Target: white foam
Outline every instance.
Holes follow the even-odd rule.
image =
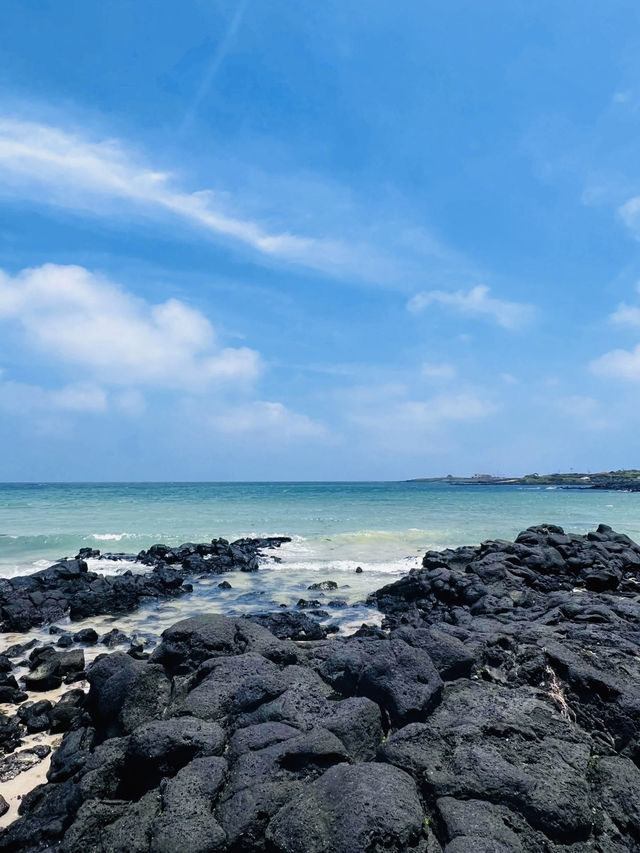
[[[106,575],[119,575],[123,574],[127,571],[131,571],[134,573],[146,573],[150,571],[149,567],[137,562],[121,560],[103,560],[90,558],[86,560],[89,572],[90,571]]]
[[[102,534],[92,533],[90,538],[100,541],[120,541],[126,537],[133,537],[135,534],[125,533],[116,534],[114,533],[110,533]]]

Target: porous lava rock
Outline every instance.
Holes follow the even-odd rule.
[[[300,639],[293,619],[251,619],[210,615],[185,620],[168,629],[149,660],[136,660],[122,650],[99,655],[88,669],[89,695],[66,697],[67,711],[42,703],[25,707],[20,716],[38,730],[44,717],[65,719],[68,730],[52,758],[47,782],[22,798],[19,818],[0,834],[1,853],[112,853],[116,851],[208,853],[401,853],[640,853],[640,546],[604,525],[582,537],[545,524],[525,531],[512,542],[497,541],[425,555],[423,566],[372,596],[384,615],[383,627],[364,626],[350,637]],[[19,721],[0,716],[0,738],[8,752],[18,744],[25,730]],[[36,668],[65,653],[52,649],[34,654]]]

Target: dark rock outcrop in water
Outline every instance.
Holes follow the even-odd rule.
[[[219,574],[236,570],[251,572],[258,570],[260,550],[277,547],[290,540],[285,536],[263,539],[244,539],[231,543],[223,539],[201,544],[187,543],[175,548],[162,545],[155,545],[137,555],[117,555],[118,559],[129,558],[152,568],[151,572],[141,573],[126,572],[120,575],[104,575],[89,571],[84,558],[98,558],[101,552],[83,548],[75,559],[61,561],[46,569],[27,576],[0,579],[0,631],[21,631],[59,619],[68,613],[73,620],[107,613],[120,613],[134,609],[146,600],[180,595],[192,590],[185,578],[192,575]]]
[[[527,530],[515,540],[425,555],[423,568],[378,591],[373,598],[385,615],[384,629],[364,627],[351,637],[297,641],[298,618],[252,620],[209,615],[174,624],[147,662],[119,652],[99,656],[89,669],[90,694],[81,707],[69,696],[71,729],[52,759],[48,783],[23,798],[20,818],[0,835],[1,853],[56,851],[63,853],[148,853],[232,851],[240,853],[617,853],[640,850],[640,547],[605,526],[586,536],[565,535],[559,527],[545,526]],[[41,703],[22,713],[35,729],[56,710]],[[4,719],[4,736],[9,744],[19,733],[19,727]]]

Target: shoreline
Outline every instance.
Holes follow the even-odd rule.
[[[443,484],[455,486],[520,486],[570,488],[589,490],[640,492],[640,470],[634,469],[594,473],[560,473],[540,475],[536,473],[518,477],[499,477],[487,474],[477,474],[470,477],[458,477],[451,475],[445,477],[425,478],[414,478],[404,482],[411,483],[422,483]]]
[[[499,841],[509,849],[583,852],[633,849],[635,816],[621,813],[622,797],[640,795],[640,658],[632,653],[640,624],[640,546],[605,525],[585,535],[568,534],[554,524],[526,529],[512,542],[498,540],[425,554],[421,566],[369,596],[383,618],[382,626],[364,626],[349,636],[328,636],[309,611],[284,608],[258,619],[212,615],[186,619],[165,630],[157,648],[106,652],[99,644],[86,645],[89,693],[71,709],[62,747],[50,757],[49,783],[25,799],[24,814],[0,835],[0,851],[57,849],[64,837],[65,851],[80,851],[97,842],[141,851],[149,837],[157,849],[205,849],[263,851],[306,853],[310,850],[380,850],[376,827],[383,833],[385,850],[460,851]],[[49,653],[36,646],[26,673],[70,654],[57,646]],[[320,600],[335,593],[332,583],[308,592]],[[322,824],[312,822],[311,814],[325,815]]]

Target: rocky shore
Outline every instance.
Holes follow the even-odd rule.
[[[64,734],[60,747],[52,753],[47,782],[23,797],[19,818],[0,834],[0,851],[83,853],[210,853],[224,851],[279,853],[509,853],[617,853],[640,850],[640,546],[603,525],[585,536],[569,535],[550,525],[528,528],[512,542],[496,541],[425,555],[422,567],[376,592],[371,599],[385,616],[382,627],[364,626],[351,636],[328,637],[312,613],[332,584],[312,592],[315,601],[249,619],[210,615],[184,620],[165,631],[155,650],[108,651],[109,637],[74,634],[61,645],[15,647],[0,657],[0,672],[7,691],[27,692],[28,701],[14,694],[17,713],[0,715],[0,751],[20,756],[20,743],[36,732]],[[151,571],[107,586],[77,558],[28,577],[1,582],[0,601],[4,631],[57,620],[64,613],[87,615],[136,606],[145,595],[171,595],[185,588],[184,577],[225,565],[230,552],[172,551],[161,546],[147,554]],[[238,549],[231,568],[246,570],[265,545],[210,546]],[[64,690],[55,702],[31,700],[36,690]],[[85,650],[102,650],[86,668]]]
[[[74,620],[106,613],[119,613],[134,609],[146,600],[179,596],[191,591],[192,587],[184,579],[195,575],[220,574],[236,570],[251,572],[258,570],[258,559],[264,549],[271,549],[289,541],[289,537],[273,537],[266,539],[244,539],[231,543],[224,539],[216,539],[209,543],[186,543],[174,549],[160,544],[138,554],[101,554],[99,550],[82,549],[74,559],[63,559],[47,569],[26,576],[0,579],[0,631],[25,631],[30,627],[56,621],[68,614]],[[135,562],[152,568],[145,573],[127,572],[121,575],[105,575],[88,571],[86,558]]]

